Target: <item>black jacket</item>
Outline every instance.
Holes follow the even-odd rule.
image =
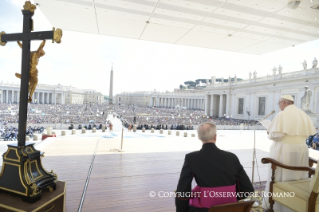
[[[205,143],[200,151],[193,152],[186,154],[184,164],[180,176],[176,192],[191,192],[191,183],[194,175],[197,185],[203,187],[218,187],[232,185],[236,184],[238,179],[239,183],[240,191],[245,192],[253,192],[254,190],[250,180],[247,175],[236,155],[232,153],[218,149],[214,143]],[[189,206],[189,200],[183,198],[175,197],[176,212],[184,212],[191,211],[191,209]],[[196,209],[194,207],[191,208]]]

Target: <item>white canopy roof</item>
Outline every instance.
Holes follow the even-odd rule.
[[[298,8],[294,10],[287,7],[289,0],[35,0],[42,12],[55,27],[67,30],[121,37],[191,46],[253,54],[262,54],[289,47],[318,39],[319,35],[319,14],[318,9],[313,9],[319,1],[302,0]]]

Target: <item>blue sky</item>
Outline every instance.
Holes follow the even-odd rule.
[[[185,81],[203,78],[210,78],[214,76],[227,78],[236,74],[238,78],[247,79],[250,71],[257,70],[257,77],[272,74],[272,67],[281,65],[284,73],[301,70],[303,60],[307,60],[309,67],[315,57],[319,58],[319,40],[314,41],[293,47],[266,54],[260,56],[200,48],[153,42],[74,32],[63,30],[62,44],[58,44],[47,41],[45,48],[46,55],[40,59],[38,67],[39,73],[39,84],[60,84],[79,88],[94,89],[108,95],[109,89],[110,71],[112,62],[114,69],[114,94],[126,91],[151,91],[155,90],[160,91],[172,91]],[[15,42],[7,43],[5,47],[0,46],[0,81],[19,83],[14,73],[21,71],[21,50]],[[9,33],[22,32],[22,15],[21,11],[24,0],[3,0],[0,9],[0,30]],[[38,7],[33,18],[35,31],[51,30],[54,26],[49,22]],[[36,50],[41,41],[34,41],[31,46],[32,50]]]

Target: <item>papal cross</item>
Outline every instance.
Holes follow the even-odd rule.
[[[8,42],[17,41],[22,49],[22,61],[21,74],[16,74],[17,77],[21,78],[20,93],[19,119],[19,129],[18,146],[21,147],[25,146],[25,139],[27,123],[28,99],[29,90],[31,90],[31,87],[29,87],[29,81],[31,86],[33,86],[32,81],[30,77],[30,67],[35,69],[37,73],[36,65],[39,57],[44,55],[43,48],[46,39],[52,39],[52,42],[61,43],[62,31],[59,29],[55,30],[55,28],[51,31],[32,32],[33,30],[33,22],[32,17],[36,8],[37,7],[29,2],[31,1],[26,1],[24,7],[22,11],[24,17],[23,20],[23,32],[21,33],[6,34],[5,32],[0,32],[0,45],[4,46]],[[34,40],[44,40],[36,53],[39,54],[38,58],[34,57],[30,58],[32,54],[30,53],[31,41]],[[22,46],[21,44],[19,41],[22,41]],[[36,64],[32,64],[32,62],[35,62]],[[34,92],[35,87],[32,88]],[[30,102],[31,95],[29,99]],[[31,61],[34,59],[35,61]],[[36,83],[37,85],[37,78]]]

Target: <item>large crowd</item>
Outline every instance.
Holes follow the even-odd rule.
[[[27,123],[32,124],[55,124],[59,123],[68,124],[74,124],[93,123],[98,124],[106,122],[106,116],[107,110],[106,105],[93,105],[95,104],[87,105],[82,105],[76,104],[68,105],[70,104],[62,105],[38,104],[29,104],[28,109],[28,114]],[[0,106],[0,123],[4,124],[4,125],[12,123],[18,123],[19,117],[18,118],[19,104],[6,104],[2,103]]]
[[[257,122],[253,120],[245,120],[235,119],[223,117],[210,117],[205,115],[205,111],[201,110],[179,109],[174,108],[152,107],[139,107],[131,105],[129,106],[114,106],[113,111],[124,121],[129,124],[146,125],[151,125],[156,126],[161,125],[168,126],[168,128],[179,126],[191,126],[198,125],[204,122],[212,122],[218,125],[239,125],[241,124],[251,126],[256,124]]]
[[[74,126],[92,124],[100,125],[106,123],[108,113],[115,113],[124,122],[128,125],[136,124],[137,126],[142,125],[151,125],[156,126],[161,125],[175,128],[179,125],[188,126],[190,127],[205,122],[212,122],[218,125],[238,125],[242,124],[248,126],[256,125],[256,121],[252,120],[242,120],[223,117],[212,117],[206,116],[204,110],[196,110],[171,108],[149,107],[140,107],[132,105],[128,106],[124,105],[114,105],[111,109],[105,104],[96,105],[69,104],[62,105],[40,104],[29,104],[28,109],[28,116],[27,121],[28,125],[55,124],[73,124]],[[19,123],[19,104],[10,104],[0,103],[0,125],[10,125],[10,123]]]

